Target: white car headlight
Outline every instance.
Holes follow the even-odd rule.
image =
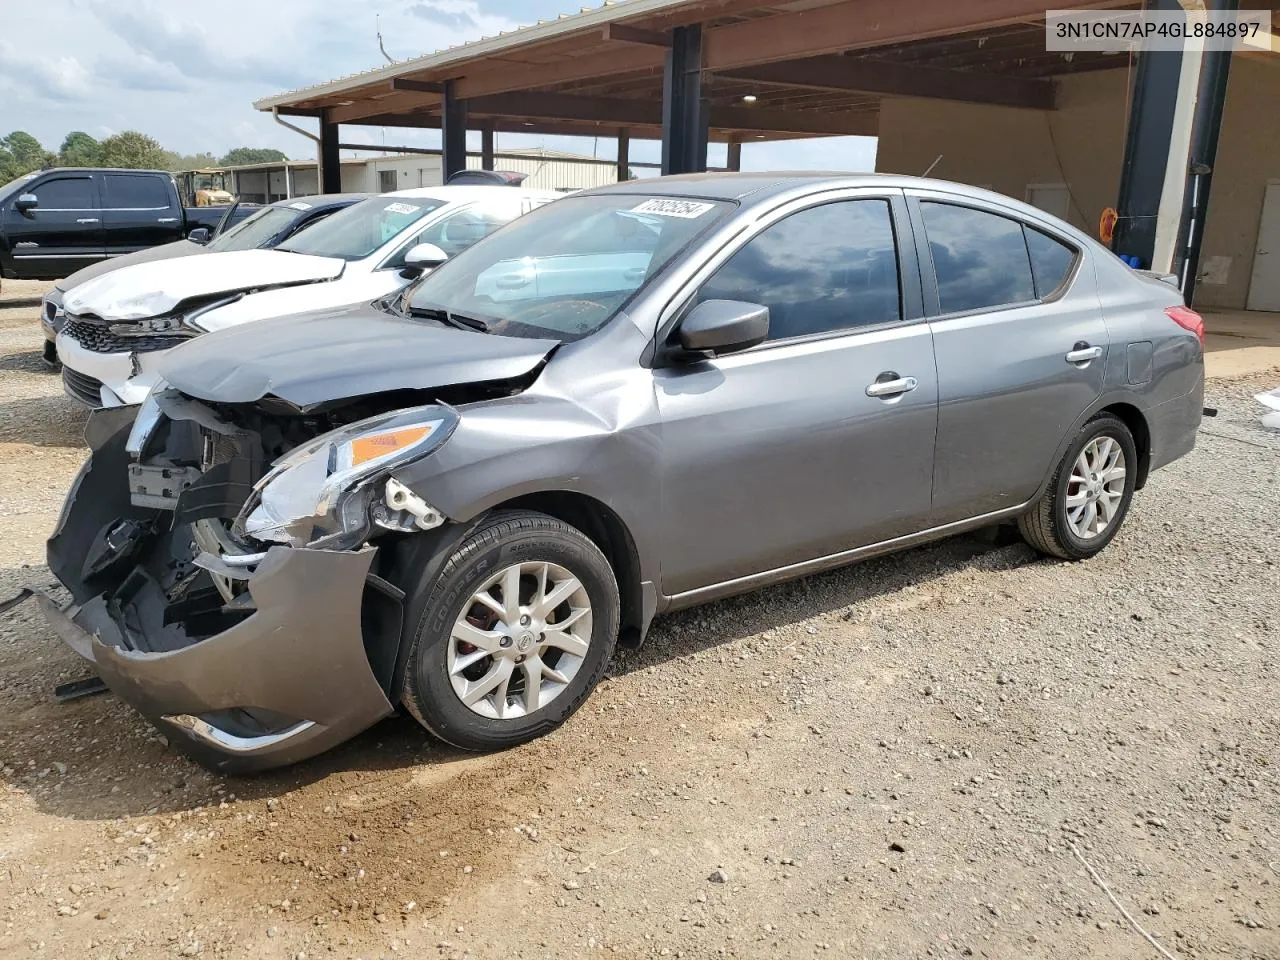
[[[458,422],[456,413],[446,406],[433,405],[396,411],[361,421],[323,435],[289,452],[258,482],[235,525],[251,538],[297,546],[345,549],[365,539],[371,524],[371,507],[391,469],[430,453],[446,440]],[[390,529],[414,529],[414,517],[387,516],[384,510],[377,523]]]

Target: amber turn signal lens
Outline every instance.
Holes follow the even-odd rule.
[[[351,466],[355,467],[415,445],[427,437],[435,427],[431,425],[418,425],[381,433],[359,437],[350,441],[351,455]]]

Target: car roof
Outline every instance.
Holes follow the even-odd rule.
[[[310,209],[320,209],[338,206],[346,206],[368,198],[369,194],[353,192],[344,193],[298,196],[273,202],[270,206],[296,209],[293,205],[299,203],[306,203]]]
[[[825,190],[862,187],[929,190],[991,202],[1030,219],[1050,222],[1060,232],[1070,234],[1078,240],[1095,241],[1077,228],[1021,200],[987,189],[958,182],[890,173],[861,173],[830,171],[781,171],[777,172],[720,172],[667,176],[634,180],[580,191],[574,195],[631,194],[650,196],[666,196],[733,201],[749,206],[768,201],[782,194],[794,193],[801,196]]]
[[[382,197],[413,198],[431,197],[449,202],[459,202],[515,193],[526,196],[558,198],[566,195],[553,190],[536,189],[507,185],[442,185],[431,187],[423,187],[375,194]]]
[[[615,193],[631,193],[658,196],[680,196],[730,200],[759,199],[798,188],[827,189],[849,187],[912,187],[964,192],[979,195],[997,196],[989,191],[963,184],[890,173],[823,171],[779,171],[775,172],[713,172],[638,179],[581,191],[586,194]],[[1000,195],[1002,201],[1011,199]]]

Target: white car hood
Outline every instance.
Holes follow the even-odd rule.
[[[63,305],[67,314],[91,314],[106,320],[135,320],[167,314],[184,301],[220,294],[334,280],[342,274],[346,264],[342,259],[306,255],[274,250],[245,250],[130,265],[84,282],[67,293]]]

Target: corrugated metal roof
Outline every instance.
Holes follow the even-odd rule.
[[[550,40],[631,17],[661,12],[698,2],[695,0],[606,0],[599,8],[585,7],[577,14],[562,14],[557,18],[451,47],[444,50],[267,97],[254,102],[254,108],[264,111],[315,96],[336,94],[381,80],[388,80],[474,58]]]

